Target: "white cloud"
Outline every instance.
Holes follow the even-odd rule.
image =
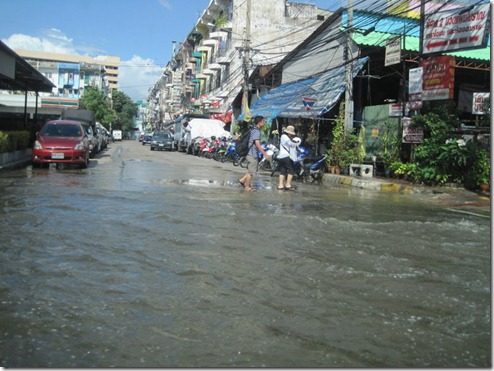
[[[159,0],[160,5],[166,9],[170,10],[172,9],[172,5],[171,5],[170,1],[166,0]]]
[[[133,100],[146,100],[149,88],[153,86],[162,73],[163,69],[155,64],[153,60],[134,55],[129,61],[121,61],[119,72],[119,89],[129,96]],[[42,37],[37,37],[21,34],[13,34],[8,38],[2,40],[9,48],[48,52],[52,53],[78,55],[87,55],[87,53],[80,53],[88,48],[79,48],[73,45],[73,40],[66,35],[60,30],[52,28],[46,32]],[[166,0],[160,0],[163,6],[168,3]],[[92,55],[93,59],[99,57]]]
[[[120,89],[133,100],[146,100],[149,88],[154,86],[155,83],[161,75],[163,71],[163,68],[155,64],[152,59],[145,59],[139,56],[134,55],[129,61],[121,61],[119,72],[119,80]]]
[[[1,40],[12,49],[21,49],[66,54],[77,54],[75,49],[72,44],[72,40],[68,38],[59,31],[54,29],[45,37],[40,38],[22,34],[12,34],[9,38]]]

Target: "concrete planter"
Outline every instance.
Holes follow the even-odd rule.
[[[17,165],[29,162],[31,158],[32,149],[28,148],[27,149],[19,150],[13,152],[9,152],[0,154],[0,168],[14,167]]]

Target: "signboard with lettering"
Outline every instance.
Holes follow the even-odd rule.
[[[473,93],[472,113],[478,115],[484,115],[488,113],[490,98],[490,93],[482,93],[476,92],[478,93]]]
[[[421,61],[421,65],[423,68],[423,86],[422,99],[423,101],[451,99],[454,97],[454,85],[455,61],[454,57],[446,56],[440,56],[436,57],[432,57]]]
[[[420,143],[422,142],[424,137],[423,130],[420,128],[410,128],[411,120],[411,118],[407,117],[403,117],[402,120],[403,129],[402,142],[405,143]]]
[[[400,63],[401,59],[401,38],[402,37],[399,36],[388,39],[388,40],[386,44],[385,53],[385,66],[388,66]]]
[[[490,4],[483,4],[472,7],[472,9],[463,13],[461,12],[470,8],[462,8],[439,12],[433,12],[425,16],[423,37],[422,44],[422,54],[446,52],[486,47],[489,34],[488,28],[490,16]]]
[[[413,68],[409,70],[409,104],[411,110],[417,110],[422,108],[422,95],[423,87],[422,89],[423,79],[423,70],[422,66],[417,68]]]
[[[405,108],[403,108],[403,104],[401,103],[391,103],[390,105],[389,103],[388,116],[391,117],[400,117],[404,115],[402,114],[408,115],[409,113],[409,103],[405,104]]]

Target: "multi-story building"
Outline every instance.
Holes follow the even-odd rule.
[[[89,86],[96,86],[109,94],[114,90],[118,89],[119,83],[119,71],[120,57],[111,56],[92,58],[84,56],[53,53],[17,49],[15,52],[29,63],[55,84],[56,88],[53,89],[52,96],[78,99],[83,93],[85,88]]]
[[[242,91],[251,88],[246,84],[253,74],[261,78],[288,53],[296,47],[324,21],[331,13],[311,5],[279,0],[250,1],[240,0],[211,0],[208,7],[197,21],[196,25],[183,42],[174,44],[174,53],[163,74],[150,91],[148,100],[154,104],[155,118],[165,120],[170,119],[179,114],[194,111],[214,113],[225,112],[234,101],[238,102]]]

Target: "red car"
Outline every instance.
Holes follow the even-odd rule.
[[[89,161],[89,155],[90,151],[88,139],[85,133],[84,128],[79,121],[65,120],[53,120],[47,122],[37,135],[32,151],[32,162],[34,166],[39,165],[53,163],[66,163],[79,164],[81,168],[87,168]]]

